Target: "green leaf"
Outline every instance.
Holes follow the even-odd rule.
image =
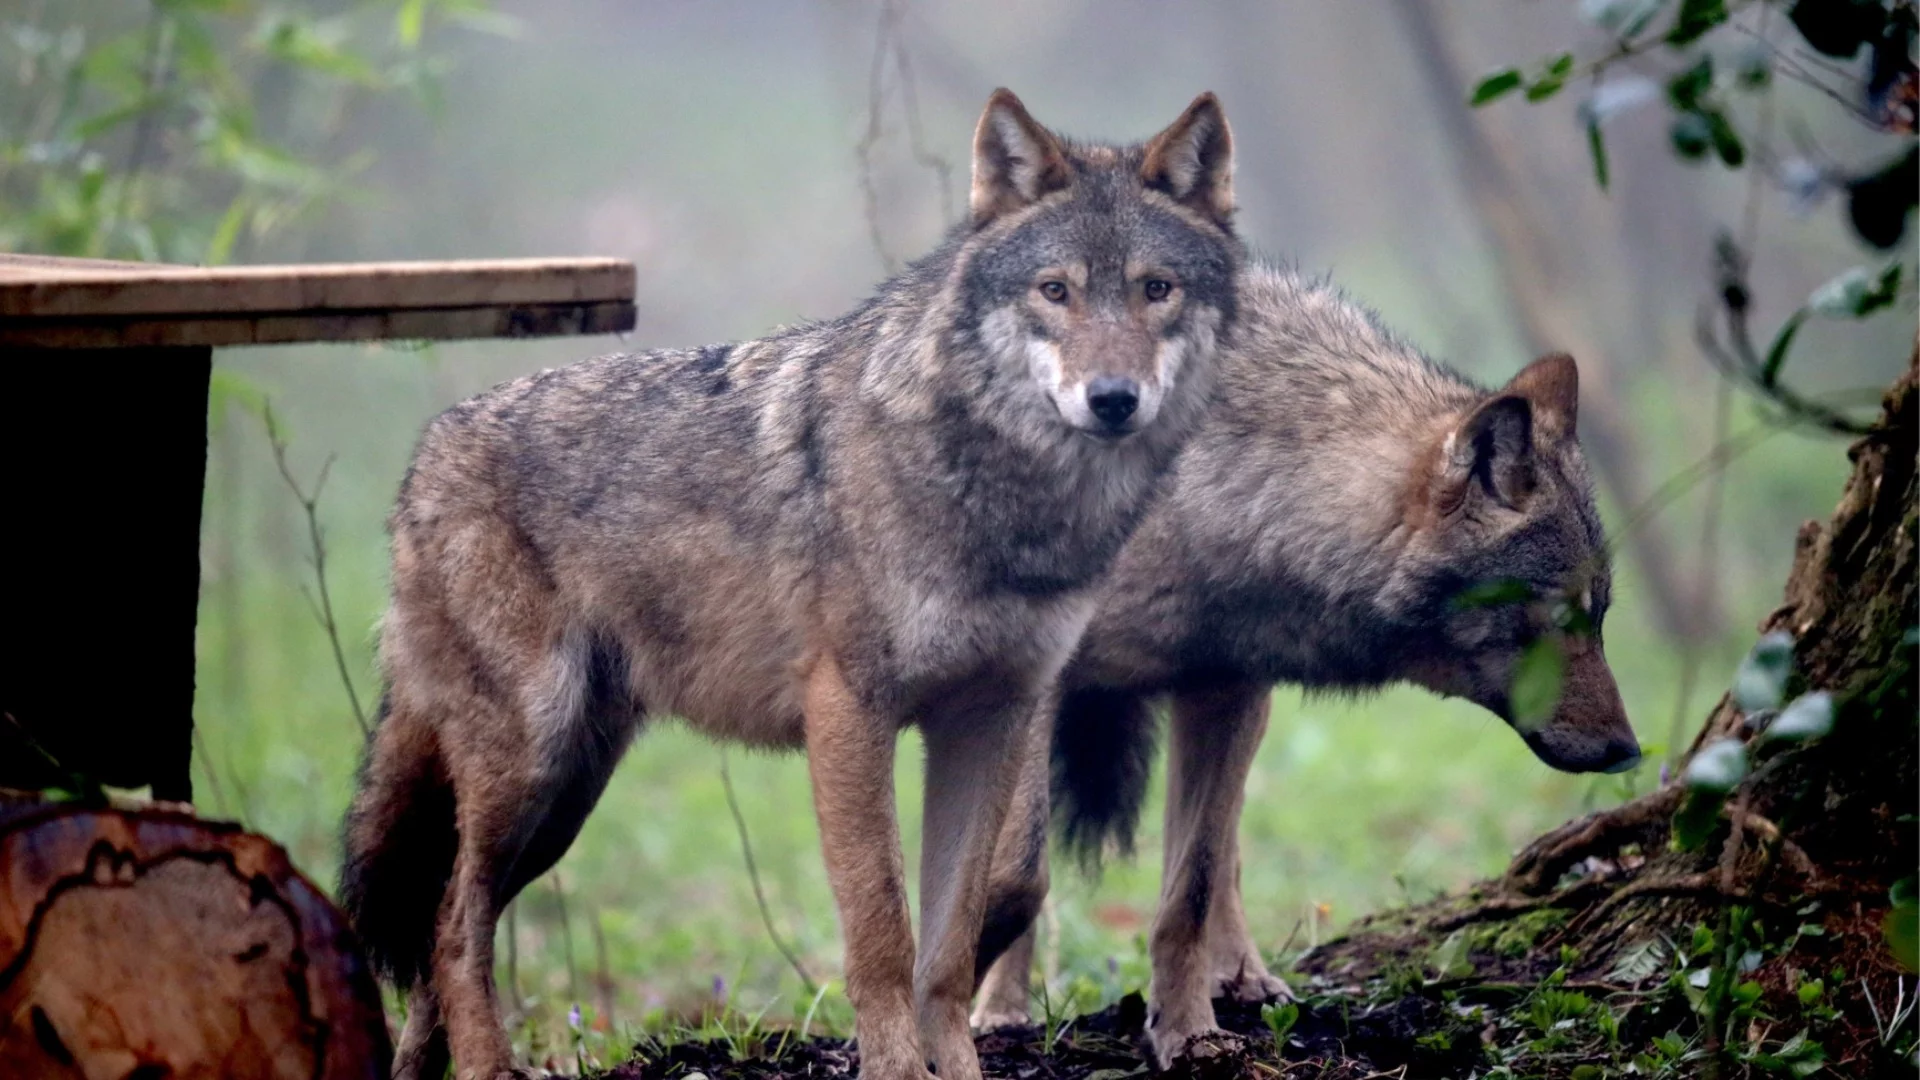
[[[1897,881],[1891,886],[1889,894],[1890,902],[1895,905],[1906,904],[1913,904],[1920,901],[1920,877],[1910,875]]]
[[[1816,314],[1835,319],[1860,318],[1893,304],[1897,297],[1902,268],[1896,260],[1881,270],[1877,276],[1868,267],[1858,266],[1848,269],[1818,288],[1810,295],[1806,306]]]
[[[1824,983],[1818,979],[1811,979],[1801,984],[1796,991],[1796,998],[1802,1006],[1812,1006],[1818,1003],[1825,994]]]
[[[250,201],[244,191],[232,200],[208,243],[204,261],[208,265],[218,265],[226,263],[231,257],[233,247],[250,209]]]
[[[1434,948],[1428,959],[1428,966],[1434,973],[1436,979],[1458,979],[1472,976],[1475,969],[1469,955],[1469,944],[1465,931],[1457,929]]]
[[[1485,607],[1527,602],[1534,598],[1534,590],[1526,582],[1516,578],[1501,578],[1475,584],[1462,591],[1452,602],[1459,608]]]
[[[1697,112],[1685,112],[1676,117],[1670,131],[1671,142],[1676,152],[1685,160],[1698,161],[1712,148],[1712,129],[1706,118]]]
[[[1729,13],[1724,0],[1681,0],[1681,5],[1674,24],[1665,39],[1671,45],[1679,46],[1691,43],[1728,19]]]
[[[1703,113],[1708,125],[1713,148],[1726,166],[1730,168],[1739,168],[1744,164],[1746,153],[1743,141],[1723,112],[1714,108]]]
[[[1589,149],[1593,164],[1595,180],[1599,188],[1604,192],[1609,188],[1609,164],[1604,138],[1598,119],[1591,116],[1586,124]]]
[[[1776,630],[1765,635],[1756,643],[1737,671],[1733,681],[1732,694],[1735,703],[1746,713],[1777,707],[1783,699],[1786,681],[1791,670],[1794,639],[1788,632]]]
[[[1737,738],[1723,737],[1703,747],[1687,765],[1684,775],[1685,784],[1691,791],[1725,794],[1734,790],[1749,772],[1749,760],[1746,748]]]
[[[395,37],[403,47],[409,50],[417,48],[422,37],[427,0],[403,0],[396,14],[395,29]]]
[[[1695,64],[1672,77],[1667,83],[1667,98],[1677,111],[1693,111],[1713,85],[1714,70],[1711,54],[1703,54]]]
[[[1298,1021],[1300,1014],[1299,1006],[1291,1001],[1284,1003],[1262,1005],[1260,1012],[1261,1017],[1272,1033],[1277,1047],[1284,1046],[1288,1035]]]
[[[1832,730],[1834,719],[1834,705],[1831,695],[1823,691],[1817,691],[1799,697],[1785,708],[1764,730],[1761,736],[1762,741],[1802,742],[1824,736]]]
[[[1792,343],[1808,315],[1808,310],[1804,307],[1794,312],[1784,323],[1767,352],[1761,372],[1762,384],[1768,387],[1775,385]]]
[[[1910,902],[1892,907],[1883,921],[1883,935],[1896,962],[1910,971],[1920,971],[1920,905]]]
[[[1528,86],[1525,92],[1525,99],[1530,103],[1538,103],[1549,99],[1559,92],[1564,86],[1565,82],[1564,78],[1549,75],[1541,78]]]
[[[1564,646],[1557,635],[1547,634],[1536,639],[1523,650],[1515,664],[1509,698],[1509,709],[1513,726],[1523,734],[1531,732],[1550,719],[1560,699],[1565,670]]]
[[[337,23],[324,24],[288,17],[269,24],[259,42],[266,54],[284,63],[359,86],[373,86],[381,83],[381,77],[370,61],[344,48],[345,28]]]
[[[1690,791],[1672,820],[1672,841],[1675,848],[1681,851],[1699,850],[1713,833],[1719,822],[1720,810],[1725,801],[1725,794],[1717,792]]]
[[[1472,107],[1482,106],[1503,96],[1522,85],[1523,77],[1516,68],[1507,68],[1483,78],[1475,87],[1468,101]]]

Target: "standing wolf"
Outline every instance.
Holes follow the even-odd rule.
[[[461,1077],[492,1077],[511,1065],[491,975],[494,926],[504,904],[566,851],[636,730],[650,717],[677,716],[721,738],[806,750],[829,878],[840,913],[864,1076],[877,1080],[979,1080],[967,1019],[990,860],[1037,703],[1092,615],[1093,586],[1119,552],[1212,396],[1215,346],[1231,326],[1240,247],[1231,230],[1230,130],[1211,94],[1142,147],[1076,146],[1041,128],[1004,89],[992,96],[975,133],[970,221],[850,315],[738,345],[597,359],[519,379],[445,412],[427,428],[393,511],[393,602],[380,636],[388,692],[346,823],[342,897],[378,966],[413,993],[398,1053],[401,1074],[436,1076],[449,1046]],[[912,941],[891,779],[897,730],[919,723],[927,751],[920,949]]]
[[[1156,506],[1118,559],[1080,648],[1065,670],[1052,747],[1053,807],[1068,846],[1094,858],[1111,843],[1129,848],[1157,738],[1148,703],[1171,698],[1171,733],[1162,893],[1149,944],[1153,969],[1148,1038],[1163,1067],[1192,1036],[1214,1028],[1213,996],[1265,1000],[1288,991],[1266,968],[1243,920],[1236,833],[1246,777],[1267,722],[1270,687],[1281,681],[1330,692],[1362,692],[1404,680],[1472,701],[1514,723],[1543,762],[1568,772],[1630,768],[1640,754],[1599,640],[1611,588],[1605,543],[1576,436],[1577,371],[1571,358],[1553,355],[1529,365],[1502,389],[1488,393],[1425,359],[1331,289],[1253,265],[1242,273],[1235,343],[1222,357],[1218,401]],[[1018,938],[987,977],[976,1019],[984,1026],[1025,1019],[1032,941],[1027,928],[1046,888],[1047,750],[1035,743],[997,852],[984,961]],[[1543,633],[1560,638],[1565,689],[1552,716],[1535,725],[1515,716],[1508,696],[1517,657]]]

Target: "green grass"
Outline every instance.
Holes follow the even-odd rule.
[[[638,739],[570,854],[517,902],[516,971],[521,1044],[564,1063],[617,1056],[634,1034],[794,1024],[815,1004],[763,933],[719,778],[720,749],[674,723],[660,723]],[[1624,778],[1573,777],[1548,770],[1495,718],[1469,705],[1399,688],[1364,700],[1311,698],[1283,689],[1249,786],[1243,829],[1243,885],[1253,933],[1270,953],[1307,946],[1368,911],[1424,898],[1499,871],[1516,847],[1551,824],[1651,785],[1650,769]],[[309,575],[299,510],[277,480],[257,420],[235,409],[216,426],[209,483],[199,650],[195,784],[204,812],[236,818],[284,843],[299,866],[329,890],[337,880],[339,819],[349,795],[361,739],[325,640],[300,592]],[[377,697],[370,670],[371,630],[384,602],[385,553],[381,522],[419,424],[433,409],[507,372],[579,354],[578,342],[507,350],[472,345],[419,355],[351,349],[228,352],[220,366],[272,392],[292,437],[294,468],[309,476],[334,451],[339,454],[321,507],[329,539],[333,593],[361,700]],[[1040,951],[1054,998],[1085,1008],[1146,984],[1144,937],[1157,894],[1160,797],[1157,782],[1137,861],[1112,865],[1097,883],[1059,866]],[[1730,626],[1751,626],[1776,600],[1798,519],[1826,514],[1845,464],[1839,444],[1780,437],[1737,465],[1728,484],[1724,585]],[[731,764],[774,919],[817,977],[838,977],[839,942],[801,758],[732,751]],[[1641,580],[1630,563],[1620,569],[1608,651],[1644,743],[1664,743],[1675,712],[1679,651],[1649,628]],[[1721,687],[1749,640],[1735,632],[1705,650],[1700,684],[1682,713],[1691,724]],[[901,739],[897,775],[909,867],[916,864],[921,751],[912,732]],[[851,1013],[836,985],[813,1011],[813,1030],[845,1030]],[[1670,473],[1692,456],[1650,438],[1650,460]],[[1650,391],[1642,413],[1653,428],[1677,408]],[[566,1022],[575,1000],[586,1007],[581,1035]],[[1676,509],[1677,536],[1692,536],[1685,504]],[[589,1030],[608,1011],[615,1038]],[[601,974],[612,986],[610,1009],[602,1009]]]

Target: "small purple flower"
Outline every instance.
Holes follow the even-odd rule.
[[[725,979],[720,975],[716,974],[713,979],[712,988],[713,997],[718,1004],[725,1005],[727,1001],[727,985]]]
[[[1663,787],[1668,783],[1671,777],[1670,772],[1670,767],[1667,763],[1663,762],[1660,767],[1659,772],[1659,784]]]
[[[582,1027],[582,1015],[580,1007],[577,1003],[571,1006],[568,1015],[568,1023],[570,1028],[576,1032],[580,1031]]]

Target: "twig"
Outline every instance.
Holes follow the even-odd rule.
[[[817,993],[818,986],[796,954],[778,933],[765,898],[747,827],[731,780],[727,755],[723,749],[720,761],[720,773],[725,797],[740,839],[744,861],[760,916],[769,938],[800,979],[805,990],[810,994]]]
[[[879,190],[874,173],[874,152],[884,136],[882,117],[886,101],[885,76],[888,59],[892,59],[897,73],[911,156],[915,163],[932,170],[939,179],[943,222],[953,219],[951,162],[926,148],[923,138],[916,83],[899,25],[901,13],[897,0],[884,0],[879,17],[876,43],[868,81],[868,119],[866,131],[854,148],[870,239],[888,275],[899,270],[899,259],[888,249],[880,222]]]
[[[604,933],[599,914],[596,910],[590,920],[596,955],[596,975],[595,980],[596,1004],[601,1022],[608,1033],[614,1032],[615,990],[610,968]]]
[[[175,35],[174,23],[167,15],[165,5],[155,2],[152,7],[148,28],[148,46],[146,58],[144,96],[142,111],[133,136],[113,213],[106,221],[102,233],[102,243],[111,244],[113,234],[127,217],[135,182],[146,167],[159,105],[157,98],[165,84],[171,77],[170,55]]]
[[[577,1004],[580,998],[577,969],[576,967],[570,921],[562,879],[557,870],[550,875],[560,920],[564,954],[568,976],[569,998],[570,1004]]]
[[[343,649],[326,576],[326,548],[317,510],[318,502],[334,459],[331,454],[320,469],[310,495],[293,476],[287,458],[288,445],[277,426],[269,402],[263,404],[262,415],[275,462],[286,485],[299,503],[306,518],[317,597],[307,593],[308,601],[328,638],[337,669],[355,718],[364,738],[370,735],[370,727],[351,677]]]
[[[508,902],[505,913],[507,948],[507,985],[512,998],[512,1014],[519,1017],[523,1001],[518,976],[517,900]]]

